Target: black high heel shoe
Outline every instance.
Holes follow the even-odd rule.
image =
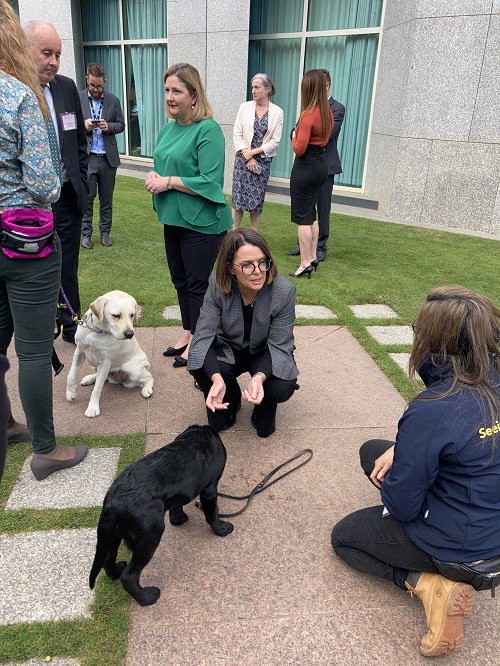
[[[312,265],[309,265],[300,272],[298,273],[289,273],[290,276],[298,278],[306,276],[309,280],[311,275],[313,269]]]
[[[319,261],[316,257],[312,262],[311,260],[311,265],[313,268],[315,272],[316,272],[320,262]]]

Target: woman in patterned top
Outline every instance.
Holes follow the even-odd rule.
[[[233,139],[236,151],[233,176],[232,205],[233,229],[239,229],[244,211],[249,211],[252,229],[258,231],[262,212],[267,183],[269,178],[271,161],[276,154],[281,137],[283,122],[283,112],[281,108],[270,102],[269,98],[275,94],[275,87],[267,74],[259,73],[252,78],[252,101],[241,104],[236,119],[233,132]]]
[[[34,453],[31,466],[35,476],[39,481],[58,469],[74,466],[85,457],[87,450],[85,446],[67,447],[56,443],[53,424],[51,361],[61,265],[60,243],[55,235],[51,253],[42,258],[13,259],[0,250],[0,353],[5,354],[14,334],[16,351],[19,361],[19,393],[27,420]],[[52,161],[46,124],[50,118],[34,64],[29,57],[29,50],[25,35],[10,5],[4,0],[0,0],[0,153],[0,214],[10,210],[28,208],[50,210],[50,203],[59,200],[60,182]]]

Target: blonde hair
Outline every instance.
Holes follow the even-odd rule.
[[[195,67],[187,63],[178,63],[169,67],[165,72],[163,78],[164,84],[169,76],[176,76],[185,86],[191,96],[196,96],[196,102],[189,119],[194,123],[207,118],[213,118],[213,111],[205,93],[199,72]],[[172,118],[169,112],[168,105],[165,107],[168,118]]]
[[[39,80],[38,72],[32,59],[27,37],[21,26],[13,9],[6,0],[0,0],[0,69],[14,77],[27,86],[32,90],[37,100],[45,120],[49,118],[50,114]]]
[[[319,107],[322,125],[323,140],[328,140],[331,130],[331,112],[326,91],[326,79],[324,74],[324,70],[317,69],[313,69],[304,74],[301,84],[301,112]]]

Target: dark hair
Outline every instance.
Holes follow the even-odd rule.
[[[101,78],[106,79],[104,67],[100,64],[93,62],[87,64],[87,76],[89,75],[93,76],[97,78]]]
[[[331,86],[331,77],[329,71],[325,69],[320,69],[319,71],[322,73],[327,83]]]
[[[331,112],[326,93],[325,78],[321,70],[317,69],[313,69],[304,74],[301,84],[301,113],[307,110],[312,109],[318,106],[320,110],[323,137],[326,141],[330,135],[331,127]]]
[[[229,231],[220,244],[218,255],[215,279],[217,287],[224,293],[228,294],[233,290],[235,283],[231,271],[237,251],[244,245],[252,245],[258,247],[272,263],[270,269],[266,272],[264,284],[270,284],[276,276],[278,271],[267,242],[261,234],[250,228],[244,228],[236,230]]]
[[[464,386],[474,387],[480,396],[488,404],[492,420],[495,421],[500,413],[500,400],[499,387],[491,385],[491,372],[493,368],[500,374],[499,344],[500,340],[500,311],[489,299],[462,286],[451,285],[437,288],[430,292],[415,321],[415,339],[409,362],[409,377],[414,381],[423,362],[428,360],[437,367],[450,363],[452,376],[452,384],[449,390],[437,399],[444,397]]]
[[[178,63],[170,66],[165,72],[163,76],[163,82],[166,83],[166,79],[170,76],[176,76],[184,85],[191,96],[196,96],[196,100],[194,106],[190,119],[194,123],[204,119],[213,118],[213,111],[205,93],[199,72],[195,67],[188,63]],[[166,105],[166,112],[168,117],[171,117],[169,112],[168,105]]]

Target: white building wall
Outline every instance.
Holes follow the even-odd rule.
[[[438,3],[431,0],[387,0],[365,182],[365,195],[379,200],[380,212],[400,219],[472,229],[495,233],[500,232],[500,127],[498,109],[500,94],[500,6],[499,0],[444,0]]]

